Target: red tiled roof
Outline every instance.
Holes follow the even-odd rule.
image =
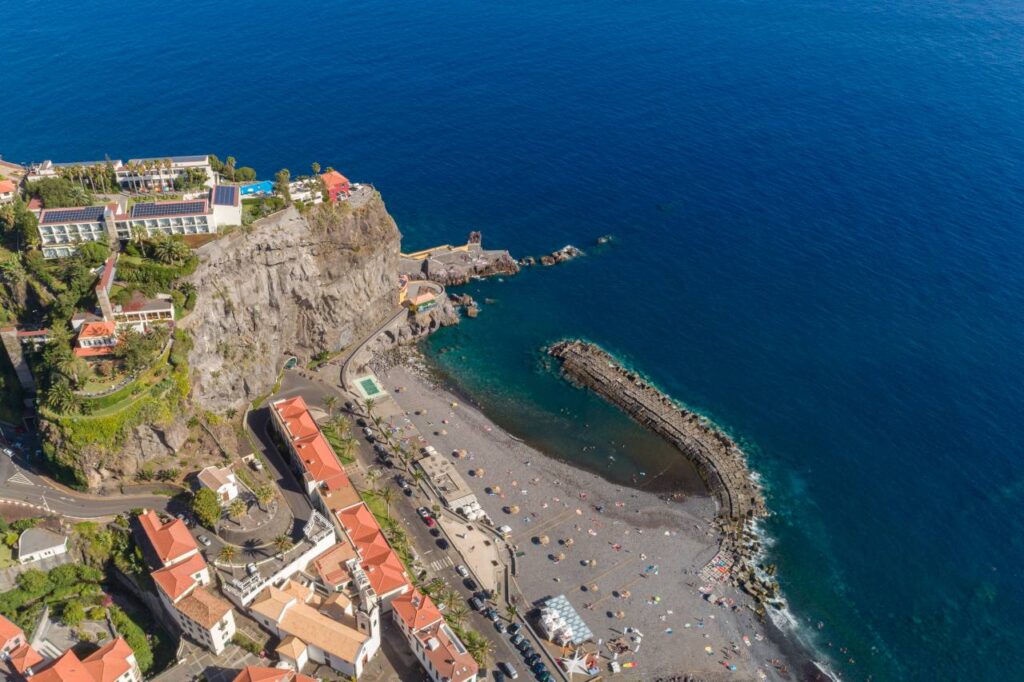
[[[129,660],[135,653],[123,638],[119,637],[84,659],[84,666],[95,682],[113,682],[132,668],[132,664]]]
[[[87,322],[82,325],[78,334],[78,339],[87,338],[102,338],[111,337],[116,334],[116,328],[115,323],[111,322],[102,321],[100,322]]]
[[[90,357],[108,355],[113,354],[115,349],[113,346],[95,346],[93,347],[75,347],[72,351],[77,357]]]
[[[193,575],[207,569],[207,565],[201,555],[196,554],[183,561],[152,573],[152,577],[156,583],[168,596],[172,601],[176,601],[193,587],[197,582]]]
[[[383,596],[410,584],[403,565],[383,535],[376,520],[364,503],[337,513],[338,518],[361,557],[361,564],[377,594]]]
[[[34,674],[32,678],[33,682],[96,682],[84,664],[76,655],[73,650],[69,649],[49,666],[43,670]]]
[[[328,488],[332,489],[349,484],[343,468],[329,444],[320,431],[301,395],[297,397],[276,402],[272,406],[283,422],[308,479],[320,483],[327,482]]]
[[[400,617],[406,628],[412,632],[416,632],[442,619],[442,615],[429,596],[422,593],[416,588],[410,592],[396,597],[391,603],[396,614]]]
[[[114,253],[106,260],[97,288],[101,289],[108,292],[113,282],[113,278],[117,259],[117,253]]]
[[[462,643],[457,639],[457,635],[442,621],[430,626],[428,630],[420,633],[419,638],[424,645],[424,654],[431,662],[441,678],[450,682],[464,682],[475,677],[479,670],[477,665]]]
[[[304,400],[300,395],[294,398],[281,400],[274,403],[273,407],[278,413],[285,425],[292,439],[302,439],[320,432],[312,417]]]
[[[247,666],[234,678],[233,682],[289,682],[296,673],[289,669],[259,667],[255,666]]]
[[[338,517],[350,538],[356,543],[373,539],[380,531],[380,527],[372,513],[364,504],[361,504],[338,513]]]
[[[175,519],[163,524],[154,510],[149,510],[139,516],[138,520],[157,556],[164,565],[171,563],[194,550],[198,550],[198,546],[181,519]]]
[[[9,653],[9,657],[12,665],[18,673],[23,674],[30,668],[37,665],[45,660],[31,645],[24,643]]]
[[[3,648],[8,642],[16,637],[21,636],[24,640],[24,633],[21,628],[0,614],[0,648]]]
[[[321,179],[324,181],[325,185],[328,189],[344,186],[349,184],[349,180],[338,171],[332,170],[321,175]]]
[[[11,193],[15,191],[16,187],[15,183],[9,180],[0,180],[0,193]]]

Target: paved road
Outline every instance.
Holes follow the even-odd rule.
[[[13,460],[0,453],[0,499],[10,501],[27,503],[69,518],[90,519],[110,517],[138,507],[154,508],[166,511],[171,511],[171,498],[160,495],[118,496],[114,497],[87,495],[56,487],[51,480],[32,472],[22,454],[17,454]]]

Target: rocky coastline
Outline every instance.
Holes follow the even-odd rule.
[[[756,521],[768,514],[762,490],[748,467],[742,449],[727,435],[702,416],[683,407],[641,375],[626,368],[597,345],[579,340],[562,340],[550,346],[546,353],[560,361],[563,375],[574,384],[590,389],[628,414],[640,424],[667,440],[694,464],[718,505],[717,525],[721,534],[720,556],[728,566],[730,581],[751,595],[758,602],[758,613],[764,615],[767,606],[784,607],[774,575],[774,566],[762,564],[762,547],[755,528]]]

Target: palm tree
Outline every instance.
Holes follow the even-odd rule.
[[[517,607],[513,604],[508,604],[505,609],[505,614],[507,618],[510,622],[514,622],[518,615],[518,611]]]
[[[270,503],[275,497],[274,492],[272,487],[268,485],[260,485],[254,491],[257,502],[261,509],[266,510],[266,505]]]
[[[461,597],[458,592],[450,589],[445,589],[438,597],[438,602],[444,605],[446,609],[448,609],[450,613],[458,607],[461,607]]]
[[[469,610],[460,604],[457,604],[450,607],[447,612],[447,616],[456,626],[461,627],[465,621],[469,614]]]
[[[237,550],[233,545],[225,544],[221,549],[218,555],[219,562],[230,563],[237,555]]]
[[[311,165],[311,169],[313,173],[314,176],[318,176],[320,173],[321,167],[319,163],[314,161]]]
[[[234,181],[235,177],[235,171],[236,159],[232,156],[228,156],[226,160],[225,166],[225,170],[227,170],[231,180]]]
[[[390,502],[393,500],[394,490],[390,487],[385,486],[382,490],[378,492],[379,497],[386,503],[386,516],[390,519]]]
[[[370,398],[366,398],[363,402],[365,408],[368,416],[371,416],[375,405],[374,399]]]
[[[376,487],[378,479],[381,477],[381,472],[377,469],[370,469],[367,473],[367,477],[370,481],[371,485],[371,489],[376,493]]]
[[[274,538],[273,544],[278,553],[282,555],[292,548],[293,544],[291,539],[286,535],[282,534]]]
[[[333,395],[328,395],[324,400],[325,407],[328,409],[328,413],[329,417],[333,417],[333,412],[337,404],[338,400],[337,396]]]
[[[474,631],[467,631],[464,644],[476,663],[482,668],[486,666],[488,658],[493,651],[493,646],[490,641]]]
[[[237,522],[244,516],[247,510],[247,506],[244,501],[239,498],[237,498],[231,502],[228,508],[228,515]]]
[[[57,412],[68,412],[75,404],[75,397],[70,385],[66,379],[60,379],[52,384],[46,394],[46,404],[53,410]]]

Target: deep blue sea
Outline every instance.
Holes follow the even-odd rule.
[[[770,493],[772,555],[802,630],[850,680],[1018,679],[1024,629],[1024,235],[1024,5],[1015,1],[706,0],[231,2],[210,0],[182,3],[48,0],[4,4],[0,26],[0,154],[11,160],[83,160],[213,152],[270,176],[281,166],[303,173],[314,160],[379,187],[412,248],[462,239],[470,229],[482,229],[486,244],[534,256],[572,242],[589,252],[579,261],[468,287],[485,305],[481,317],[433,337],[427,351],[495,418],[520,436],[615,479],[660,473],[664,452],[609,407],[561,383],[541,361],[540,346],[561,336],[586,336],[616,352],[680,399],[711,416],[745,444]],[[602,233],[615,236],[607,248],[592,247]]]

